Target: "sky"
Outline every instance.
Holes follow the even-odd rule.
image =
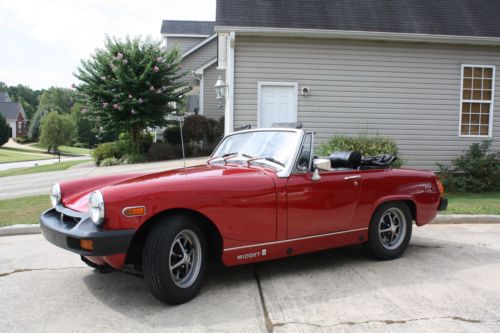
[[[161,40],[160,28],[163,19],[182,20],[215,20],[215,0],[39,0],[0,0],[0,81],[10,85],[24,84],[34,89],[41,89],[53,86],[70,88],[72,83],[78,83],[73,75],[76,71],[81,59],[87,59],[97,48],[101,48],[106,34],[117,37],[136,36],[149,36]]]

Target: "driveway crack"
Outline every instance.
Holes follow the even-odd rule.
[[[36,271],[54,271],[61,270],[76,269],[87,268],[83,266],[76,266],[74,267],[52,268],[42,268],[22,269],[16,269],[13,271],[4,273],[0,273],[0,277],[3,277],[18,273]]]
[[[268,333],[272,333],[275,325],[270,318],[269,315],[262,288],[260,278],[258,272],[257,265],[255,265],[254,268],[254,273],[256,281],[258,288],[261,305],[263,311],[265,324],[266,329]]]
[[[299,325],[309,326],[319,328],[328,328],[342,326],[350,326],[361,325],[365,324],[378,323],[387,325],[404,324],[411,322],[420,321],[434,320],[447,319],[464,322],[471,323],[496,323],[500,322],[500,320],[486,320],[474,319],[466,318],[458,316],[443,316],[441,317],[430,317],[416,318],[400,320],[381,319],[362,321],[357,322],[353,321],[340,322],[335,324],[327,325],[317,324],[305,322],[292,321],[281,323],[277,323],[273,324],[273,328],[276,327],[281,327],[294,324]]]

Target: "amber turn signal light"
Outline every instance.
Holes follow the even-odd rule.
[[[80,246],[81,248],[89,251],[93,251],[93,241],[91,240],[85,239],[81,239],[80,242]]]
[[[122,212],[124,216],[128,217],[143,216],[146,214],[146,210],[144,206],[138,206],[134,207],[128,207],[124,208]]]
[[[436,180],[438,189],[441,197],[444,196],[444,187],[440,180],[441,179],[437,176],[436,175]]]

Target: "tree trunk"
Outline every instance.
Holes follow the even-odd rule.
[[[135,126],[130,129],[130,133],[131,139],[133,146],[135,155],[136,154],[141,154],[141,135],[142,129],[139,127]]]

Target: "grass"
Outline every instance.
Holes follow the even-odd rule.
[[[468,193],[449,193],[445,195],[449,200],[448,209],[442,213],[447,214],[477,214],[500,215],[500,192],[496,192],[494,193],[486,193],[482,194]]]
[[[88,155],[89,153],[89,149],[87,148],[82,148],[66,146],[59,146],[58,149],[62,154],[81,155]],[[47,149],[47,147],[39,143],[36,143],[31,146],[36,147],[42,149]]]
[[[0,171],[0,178],[4,177],[21,175],[28,174],[46,172],[51,171],[55,171],[66,170],[75,165],[88,162],[91,160],[78,160],[76,161],[67,161],[63,162],[37,166],[25,168],[19,168]]]
[[[34,150],[26,150],[11,148],[4,147],[0,149],[0,163],[8,163],[28,161],[48,159],[53,158],[53,156],[45,153]]]
[[[48,194],[41,195],[12,199],[0,200],[0,227],[17,224],[35,224],[39,222],[38,219],[41,213],[51,207],[51,206]]]

